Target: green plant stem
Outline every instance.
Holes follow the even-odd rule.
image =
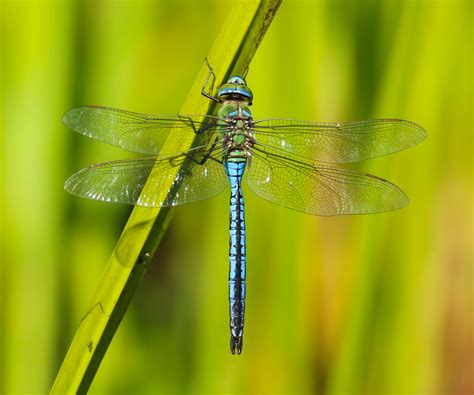
[[[109,345],[124,315],[138,285],[169,224],[172,210],[168,208],[149,208],[135,207],[110,258],[90,308],[81,321],[52,388],[51,393],[84,393],[88,390]],[[214,67],[215,83],[220,84],[232,73],[241,74],[246,70],[278,8],[282,0],[266,0],[262,1],[248,0],[233,3],[229,11],[229,15],[208,56],[209,63]],[[208,70],[204,63],[179,114],[205,114],[212,111],[212,103],[201,96],[200,92]],[[177,146],[171,148],[181,151],[191,148],[192,140],[183,138]],[[146,185],[145,190],[154,186]],[[170,153],[170,146],[165,149]]]

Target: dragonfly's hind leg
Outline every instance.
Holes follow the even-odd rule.
[[[208,65],[209,70],[208,74],[207,74],[205,82],[203,87],[201,91],[201,94],[209,99],[219,103],[221,103],[221,100],[215,97],[210,93],[206,92],[206,88],[211,76],[211,75],[215,74],[213,73],[213,69],[209,63],[207,58],[206,56],[205,60],[207,67]]]

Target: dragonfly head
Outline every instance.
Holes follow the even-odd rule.
[[[253,96],[252,91],[247,87],[246,82],[244,78],[240,76],[232,76],[225,84],[220,87],[217,94],[219,99],[224,100],[230,100],[245,101],[250,105],[252,104]]]

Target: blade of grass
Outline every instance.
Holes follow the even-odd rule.
[[[83,317],[53,385],[51,393],[83,393],[87,391],[96,373],[102,359],[121,321],[137,287],[169,223],[171,216],[171,208],[158,208],[154,209],[135,207],[108,263],[89,311]],[[246,70],[278,8],[282,0],[249,0],[235,3],[229,11],[229,15],[208,56],[209,62],[214,67],[215,83],[221,83],[232,73],[242,74]],[[212,104],[199,94],[208,71],[204,64],[180,112],[182,114],[204,114],[212,111]],[[192,141],[183,138],[177,147],[166,147],[167,150],[172,148],[178,151],[185,150],[191,147]],[[144,189],[153,187],[147,184]]]

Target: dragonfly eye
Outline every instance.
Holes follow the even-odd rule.
[[[246,83],[244,79],[242,77],[238,76],[233,76],[228,80],[228,84],[241,85],[243,86],[247,84]]]

